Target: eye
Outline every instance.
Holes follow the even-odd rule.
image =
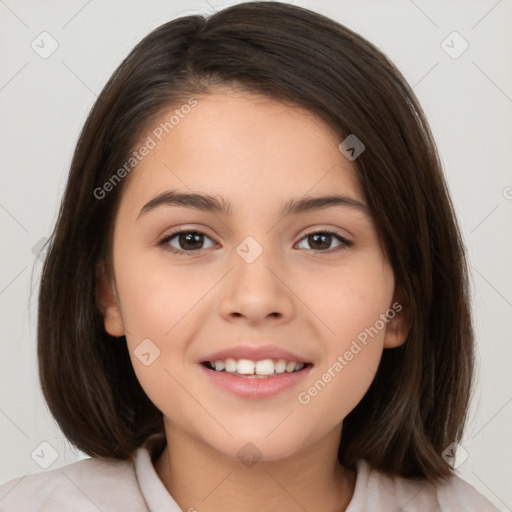
[[[301,241],[306,240],[315,252],[328,252],[330,253],[345,249],[353,245],[353,243],[335,232],[331,231],[318,231],[307,234]],[[338,240],[339,244],[334,249],[330,250],[331,242]]]
[[[157,244],[164,249],[180,256],[191,256],[191,253],[197,252],[203,249],[216,246],[209,237],[201,231],[191,230],[182,230],[167,235],[161,239]],[[307,234],[298,245],[305,239],[310,246],[310,250],[321,253],[327,252],[330,253],[345,249],[354,244],[334,231],[318,231]],[[205,239],[209,240],[213,243],[208,247],[203,247]],[[334,241],[338,241],[338,245],[332,249],[330,246]]]
[[[184,230],[172,233],[166,236],[158,242],[158,246],[163,246],[164,249],[180,255],[186,255],[186,253],[196,252],[205,247],[202,247],[205,238],[211,241],[209,237],[200,231],[190,230]],[[177,244],[178,247],[173,246],[172,243]],[[210,247],[214,247],[213,243]]]

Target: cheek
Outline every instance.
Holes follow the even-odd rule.
[[[320,321],[316,324],[324,326],[318,338],[325,340],[327,348],[330,353],[342,350],[350,345],[351,340],[356,338],[359,334],[372,327],[389,308],[392,302],[394,291],[394,281],[392,269],[379,258],[371,254],[363,254],[357,257],[357,263],[351,262],[345,266],[341,265],[337,268],[331,267],[322,271],[315,272],[313,284],[308,276],[304,277],[299,292],[302,296],[305,303]],[[383,337],[384,331],[379,321],[380,328],[379,339]],[[299,277],[294,282],[301,282]]]
[[[165,265],[164,258],[160,261],[154,261],[150,264],[142,258],[132,257],[119,259],[116,275],[118,282],[119,294],[122,298],[121,308],[126,329],[126,339],[133,367],[138,380],[147,395],[157,408],[163,411],[187,411],[190,406],[190,398],[179,384],[185,380],[179,361],[183,361],[186,351],[186,337],[180,336],[181,331],[191,328],[194,307],[205,292],[205,284],[193,278],[192,271],[183,267],[170,270],[169,265]]]
[[[302,387],[296,401],[310,411],[327,415],[334,421],[341,421],[361,400],[373,380],[379,364],[382,353],[387,322],[382,319],[391,306],[394,289],[394,281],[391,269],[380,261],[362,258],[359,265],[350,266],[350,271],[340,268],[338,272],[331,273],[315,285],[316,293],[311,297],[311,303],[315,303],[317,308],[315,312],[322,320],[325,352],[308,382]]]
[[[171,396],[173,401],[172,406],[177,407],[179,399],[183,394],[183,390],[177,382],[184,382],[186,378],[183,362],[186,358],[188,341],[200,327],[196,314],[201,306],[201,300],[215,284],[218,280],[218,275],[210,271],[202,272],[192,265],[172,266],[166,261],[165,254],[147,259],[143,254],[135,255],[132,250],[132,256],[121,258],[116,263],[116,276],[119,294],[122,298],[121,305],[126,332],[126,339],[134,370],[141,385],[152,401],[162,410],[169,410]],[[186,399],[180,406],[188,407]],[[184,332],[189,334],[183,337]]]
[[[171,266],[166,261],[165,254],[158,254],[148,260],[143,253],[139,256],[134,256],[130,258],[119,258],[116,275],[119,285],[119,293],[122,299],[123,320],[133,343],[140,339],[149,338],[162,341],[172,338],[175,326],[183,327],[194,308],[205,294],[215,284],[215,277],[211,272],[203,278],[201,273],[194,269],[193,265]]]

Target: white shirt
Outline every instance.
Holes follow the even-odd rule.
[[[13,479],[0,486],[0,512],[186,512],[193,509],[193,504],[182,511],[166,489],[155,470],[151,458],[154,448],[161,436],[152,436],[144,445],[135,451],[131,459],[121,460],[102,458],[87,458],[60,468]],[[489,501],[461,478],[453,476],[445,486],[434,486],[423,480],[417,481],[389,476],[369,468],[368,464],[362,460],[357,463],[354,495],[345,512],[500,512]]]

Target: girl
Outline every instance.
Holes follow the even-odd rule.
[[[114,73],[92,109],[78,141],[62,205],[43,270],[39,299],[38,352],[41,385],[48,406],[68,440],[91,457],[56,470],[15,479],[0,487],[1,511],[285,511],[496,511],[484,497],[452,472],[453,454],[462,436],[472,381],[473,339],[464,249],[432,136],[417,100],[401,74],[377,48],[338,23],[300,7],[273,2],[248,2],[227,8],[210,17],[186,16],[162,25],[141,41]]]

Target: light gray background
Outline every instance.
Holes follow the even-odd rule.
[[[0,311],[1,318],[0,403],[0,483],[25,474],[44,471],[38,463],[51,462],[52,449],[39,443],[47,442],[55,449],[55,458],[48,471],[85,457],[72,449],[54,423],[42,399],[37,376],[35,331],[37,288],[42,263],[35,256],[38,242],[49,234],[54,223],[75,143],[88,111],[112,72],[138,41],[158,25],[179,16],[221,8],[230,4],[203,0],[191,1],[30,1],[0,0],[0,131],[1,150],[0,226],[1,230]],[[470,256],[473,287],[473,300],[478,346],[478,386],[463,447],[469,456],[458,468],[460,475],[503,510],[512,510],[510,429],[512,422],[511,348],[512,308],[512,176],[511,171],[512,93],[512,4],[510,0],[453,1],[402,0],[388,1],[294,1],[298,4],[334,18],[376,44],[396,63],[416,92],[430,122],[439,150]],[[44,60],[30,46],[43,30],[49,32],[59,45],[53,54]],[[456,59],[447,54],[441,43],[455,30],[470,44],[467,50]],[[443,44],[452,46],[451,53],[460,49],[461,40],[451,37]],[[45,453],[43,458],[30,455]]]

